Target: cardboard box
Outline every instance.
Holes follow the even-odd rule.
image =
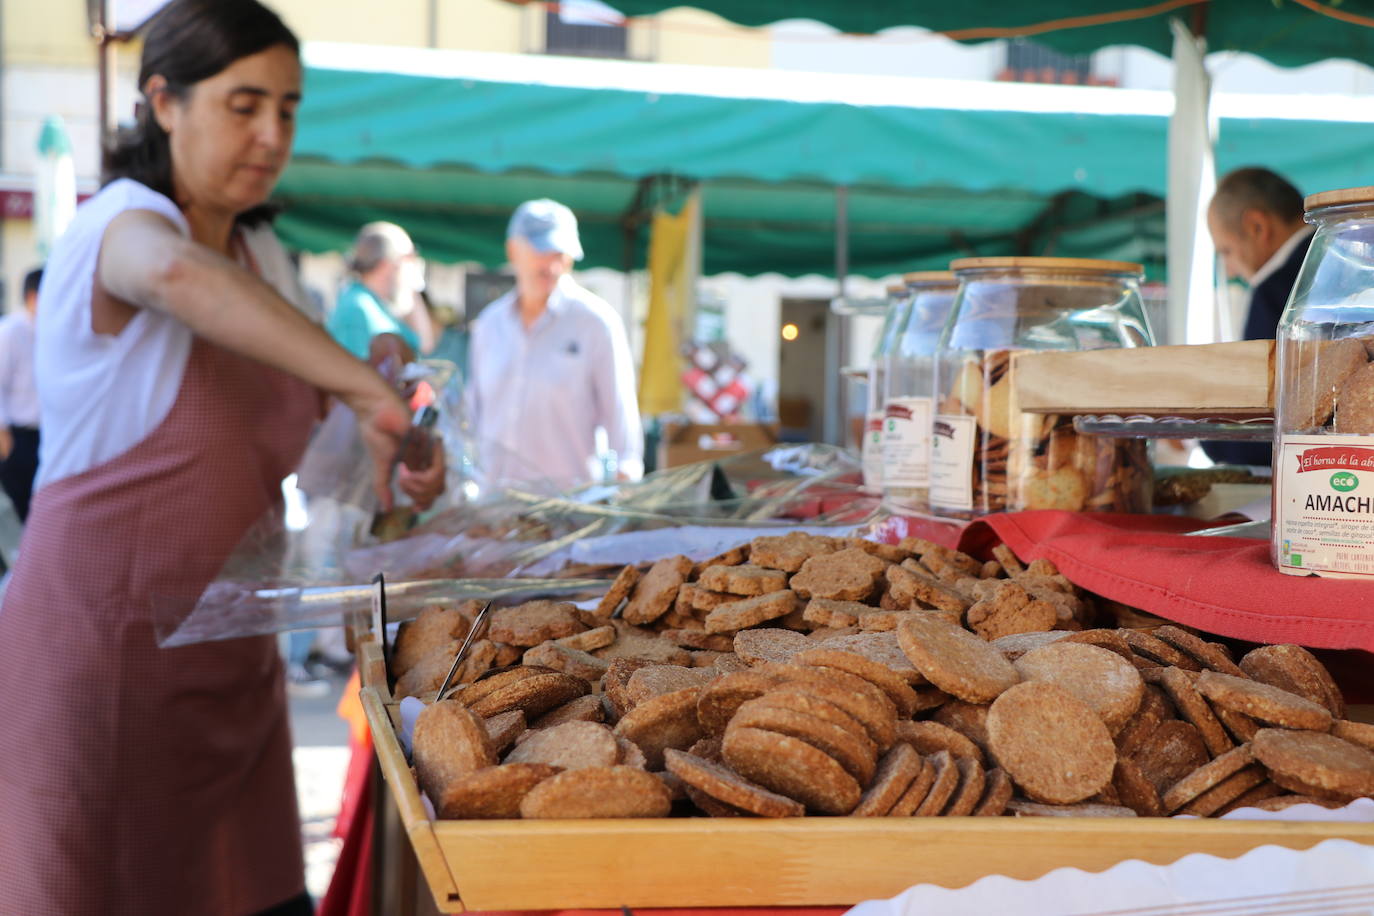
[[[697,462],[726,458],[769,447],[778,442],[778,428],[772,424],[718,424],[664,423],[659,447],[658,468],[676,467]]]

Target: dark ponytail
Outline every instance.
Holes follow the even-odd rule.
[[[255,0],[173,0],[154,17],[145,34],[138,84],[140,93],[145,92],[150,79],[157,74],[166,80],[166,92],[183,101],[195,84],[223,71],[236,61],[282,44],[299,55],[299,40],[275,13]],[[103,152],[102,185],[120,178],[131,178],[174,200],[173,171],[168,134],[157,123],[150,100],[144,96],[137,107],[135,124],[119,131]]]

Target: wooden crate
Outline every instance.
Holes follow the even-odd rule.
[[[1232,858],[1269,843],[1302,850],[1330,837],[1374,844],[1374,825],[1165,819],[937,818],[671,819],[546,821],[430,821],[396,735],[398,708],[379,686],[365,686],[362,696],[381,766],[438,911],[645,907],[718,907],[846,905],[894,895],[919,882],[959,888],[991,873],[1030,880],[1064,865],[1098,872],[1130,857],[1164,865],[1194,851]]]

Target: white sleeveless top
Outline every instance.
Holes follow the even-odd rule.
[[[127,210],[146,210],[164,216],[185,235],[191,234],[184,216],[170,199],[133,180],[119,178],[81,205],[47,261],[37,309],[35,367],[42,420],[39,469],[34,489],[107,462],[137,445],[163,421],[175,402],[191,347],[192,330],[175,317],[152,309],[141,309],[118,335],[98,334],[91,328],[91,302],[99,252],[105,230],[114,217]],[[244,241],[263,279],[309,315],[311,311],[291,263],[269,225],[243,231]]]

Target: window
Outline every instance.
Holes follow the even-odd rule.
[[[1005,66],[998,76],[999,80],[1074,85],[1114,85],[1116,81],[1099,79],[1092,74],[1092,55],[1067,55],[1059,53],[1044,45],[1025,39],[1013,39],[1006,44]]]
[[[602,23],[588,20],[583,17],[566,17],[563,12],[551,10],[546,13],[546,53],[551,54],[624,59],[628,57],[628,34],[625,25],[611,22]]]

